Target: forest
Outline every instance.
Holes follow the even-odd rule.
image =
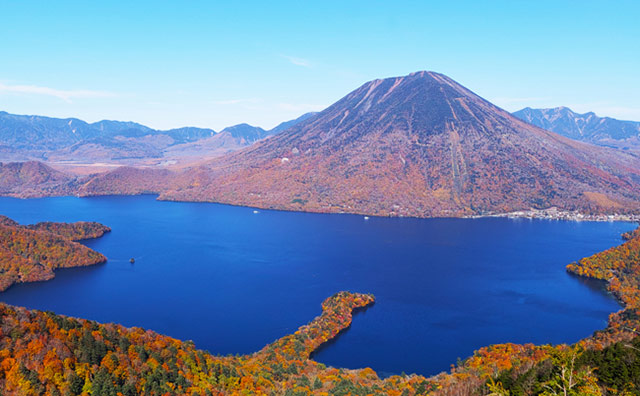
[[[106,262],[106,257],[75,241],[100,237],[111,230],[102,224],[92,222],[60,223],[46,222],[23,226],[5,216],[0,216],[0,292],[5,290],[15,283],[30,282],[48,280],[54,278],[54,269],[92,265]]]
[[[481,348],[470,357],[453,366],[451,371],[428,378],[418,375],[396,375],[382,379],[370,368],[353,370],[328,367],[312,360],[312,352],[350,327],[354,312],[372,306],[376,300],[372,295],[347,292],[339,292],[323,301],[321,315],[291,334],[282,337],[252,355],[216,356],[198,349],[191,341],[182,341],[140,328],[128,328],[115,324],[101,324],[91,321],[0,304],[0,389],[4,389],[4,395],[165,395],[393,395],[400,396],[423,395],[640,395],[640,339],[636,331],[640,326],[640,282],[640,230],[625,234],[623,244],[568,265],[568,272],[608,281],[608,289],[624,303],[624,310],[611,314],[608,327],[573,345],[498,344]],[[41,232],[12,225],[5,219],[1,227],[18,228],[22,231]]]
[[[66,317],[49,312],[32,311],[0,304],[2,320],[0,330],[0,387],[9,395],[216,395],[230,394],[261,395],[280,394],[293,395],[322,394],[345,395],[389,394],[394,395],[423,393],[437,386],[420,376],[396,376],[382,381],[372,369],[348,370],[329,368],[308,358],[311,352],[351,324],[353,310],[373,304],[374,296],[356,293],[340,292],[326,299],[322,305],[322,314],[293,334],[283,337],[254,354],[242,356],[215,356],[196,349],[193,343],[181,341],[139,328],[127,328],[113,324],[101,324],[91,321]]]

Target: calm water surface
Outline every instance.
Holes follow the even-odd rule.
[[[634,224],[493,219],[421,219],[373,218],[351,215],[329,215],[266,211],[254,214],[253,209],[214,204],[157,202],[153,196],[130,197],[54,198],[23,200],[0,197],[0,212],[20,222],[96,220],[111,227],[113,232],[85,244],[109,257],[105,265],[57,271],[53,281],[18,285],[0,294],[1,302],[102,321],[147,328],[178,338],[194,340],[198,347],[217,354],[249,353],[298,328],[319,314],[321,301],[340,290],[375,293],[376,305],[356,315],[351,328],[313,356],[327,365],[352,368],[370,367],[383,373],[415,372],[428,375],[446,370],[459,357],[464,358],[483,345],[505,342],[559,343],[576,341],[605,326],[607,315],[620,307],[596,285],[566,274],[565,264],[620,243],[620,233],[632,229]]]

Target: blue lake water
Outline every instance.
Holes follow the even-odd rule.
[[[601,286],[566,274],[565,264],[620,243],[620,233],[634,228],[634,224],[495,219],[414,219],[312,214],[261,210],[257,215],[249,208],[214,204],[159,202],[152,196],[79,198],[71,197],[22,200],[0,197],[0,212],[20,222],[95,220],[112,227],[113,232],[85,244],[109,257],[108,263],[92,267],[58,270],[53,281],[16,285],[0,295],[1,302],[73,316],[151,329],[177,338],[193,340],[198,347],[217,354],[250,353],[305,324],[321,312],[320,304],[326,297],[341,290],[375,293],[376,305],[356,315],[350,329],[315,354],[314,358],[328,365],[351,368],[370,367],[385,374],[403,372],[430,375],[443,371],[481,346],[504,342],[562,343],[576,341],[605,326],[608,314],[619,309],[618,304],[601,290]]]

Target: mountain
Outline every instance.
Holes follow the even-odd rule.
[[[157,194],[173,183],[175,173],[163,168],[139,168],[126,166],[122,166],[112,171],[99,173],[76,179],[74,194],[81,196],[110,195],[110,194],[123,195]]]
[[[268,131],[269,136],[270,135],[274,135],[279,133],[305,120],[318,113],[316,112],[308,112],[310,113],[306,113],[299,117],[293,120],[282,122],[272,129]]]
[[[297,120],[288,121],[269,131],[246,124],[241,124],[226,128],[222,132],[222,137],[212,129],[187,127],[165,130],[156,130],[137,123],[105,120],[94,123],[89,123],[75,118],[61,119],[48,117],[15,115],[0,111],[0,161],[22,161],[35,160],[60,163],[75,163],[116,162],[129,165],[144,165],[165,163],[169,161],[200,160],[204,158],[216,156],[247,146],[276,133],[302,120],[304,115]]]
[[[554,207],[588,213],[640,213],[640,157],[635,154],[576,141],[527,123],[490,103],[446,76],[432,72],[418,72],[410,75],[368,82],[323,111],[309,116],[268,139],[261,138],[265,130],[242,124],[206,138],[161,149],[163,157],[184,160],[170,171],[152,167],[124,167],[108,172],[83,176],[69,176],[37,163],[7,164],[0,168],[0,192],[5,195],[27,196],[72,194],[87,195],[156,193],[166,200],[209,201],[276,209],[425,217],[477,215]]]
[[[17,147],[51,150],[72,145],[80,142],[98,138],[112,138],[116,137],[129,138],[137,138],[150,135],[166,135],[180,143],[196,140],[211,136],[215,130],[189,127],[169,130],[156,130],[140,124],[132,122],[113,121],[105,120],[94,123],[90,123],[74,118],[62,119],[38,116],[16,115],[0,111],[0,143],[4,145],[13,145]]]
[[[166,135],[170,137],[174,140],[174,143],[183,143],[195,141],[213,136],[217,133],[211,129],[192,127],[183,127],[162,131],[158,131],[158,133]]]
[[[28,162],[0,164],[0,195],[8,195],[24,197],[68,195],[73,194],[75,190],[75,179],[71,176],[53,169],[46,165],[36,161],[30,161]]]
[[[220,132],[224,133],[226,132],[235,138],[241,139],[249,143],[252,143],[262,139],[268,136],[267,131],[259,127],[257,127],[244,123],[225,128]]]
[[[314,115],[314,112],[310,112],[302,115],[298,118],[280,123],[275,127],[269,130],[266,130],[262,128],[253,126],[245,123],[236,125],[223,129],[220,133],[228,132],[235,138],[243,139],[248,142],[252,143],[270,136],[275,135],[301,122]]]
[[[593,112],[582,114],[577,113],[566,107],[562,107],[543,109],[533,109],[528,107],[513,113],[513,115],[525,121],[537,126],[576,140],[584,141],[603,146],[607,146],[630,150],[640,151],[640,122],[628,121],[623,121],[607,117],[599,117]]]
[[[107,120],[103,120],[92,124],[88,124],[90,127],[98,129],[101,132],[106,136],[114,135],[118,134],[122,134],[131,136],[131,134],[138,135],[147,134],[157,132],[152,129],[143,125],[134,122],[118,121]]]
[[[268,137],[279,133],[295,125],[309,117],[315,113],[307,113],[293,120],[283,122],[270,130],[266,130],[245,123],[225,128],[220,132],[210,137],[192,142],[176,145],[169,147],[164,150],[164,157],[169,158],[175,161],[190,163],[202,161],[205,152],[207,157],[218,157],[230,152],[236,151]]]
[[[88,162],[129,159],[162,158],[162,150],[169,146],[198,140],[214,135],[215,131],[209,129],[193,128],[183,128],[164,131],[156,130],[137,123],[105,120],[94,123],[90,123],[74,118],[64,119],[36,116],[15,115],[0,111],[0,159],[5,160],[83,161]]]
[[[256,141],[247,136],[244,136],[237,130],[235,138],[232,133],[226,129],[210,137],[187,143],[170,146],[163,150],[163,156],[177,162],[184,162],[189,163],[201,161],[205,159],[220,156],[230,152],[238,150],[252,144]]]
[[[249,147],[209,161],[182,174],[173,185],[161,194],[161,199],[211,201],[270,208],[325,212],[347,212],[379,215],[438,216],[460,216],[555,206],[564,209],[605,212],[638,210],[640,197],[640,160],[636,156],[575,141],[524,122],[485,100],[446,76],[432,72],[418,72],[406,76],[369,81],[325,110],[270,138],[260,141]]]

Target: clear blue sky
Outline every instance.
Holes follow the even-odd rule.
[[[405,74],[420,70],[434,70],[448,75],[472,90],[508,110],[565,105],[575,109],[619,118],[640,120],[640,1],[354,1],[274,1],[270,2],[198,1],[6,1],[0,1],[0,110],[16,113],[80,118],[90,121],[105,119],[130,120],[161,128],[191,125],[219,129],[242,121],[267,128],[308,111],[324,108],[368,80]]]

